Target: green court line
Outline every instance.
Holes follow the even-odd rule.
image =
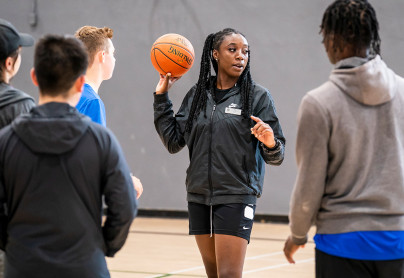
[[[140,274],[155,275],[159,275],[161,276],[156,276],[156,278],[161,278],[174,276],[181,277],[205,277],[207,276],[192,274],[177,274],[163,273],[149,272],[135,271],[117,270],[108,270],[111,272],[127,273]]]
[[[129,232],[131,233],[138,234],[158,235],[177,236],[189,236],[189,234],[187,233],[183,233],[165,232],[145,231],[139,231],[133,230]],[[255,237],[251,237],[251,240],[271,241],[284,242],[285,242],[285,239],[279,238],[271,238]],[[308,243],[314,243],[314,240],[308,240]]]

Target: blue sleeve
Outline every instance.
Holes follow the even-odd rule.
[[[79,108],[79,112],[88,116],[92,119],[92,121],[102,125],[105,127],[106,125],[105,107],[102,101],[98,99],[95,99],[88,101],[83,105]]]

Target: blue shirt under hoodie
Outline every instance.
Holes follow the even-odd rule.
[[[89,84],[84,84],[82,95],[76,107],[80,113],[84,114],[90,117],[92,121],[100,124],[106,127],[106,118],[105,107],[103,102],[99,96],[93,89]]]

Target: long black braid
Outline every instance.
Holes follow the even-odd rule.
[[[245,37],[242,33],[230,28],[227,28],[214,34],[211,34],[206,38],[203,50],[201,61],[200,73],[195,92],[188,119],[184,130],[189,133],[192,130],[193,122],[203,110],[206,117],[206,105],[208,97],[207,93],[207,89],[211,86],[210,82],[211,76],[211,64],[217,76],[218,70],[218,65],[212,54],[214,49],[219,50],[221,44],[226,36],[233,34],[239,34]],[[253,79],[252,81],[250,70],[250,50],[249,53],[249,58],[246,66],[243,72],[237,82],[237,86],[240,86],[240,90],[242,105],[243,117],[247,119],[251,115],[252,95]]]
[[[344,42],[350,44],[357,50],[369,47],[370,55],[380,54],[380,47],[381,41],[378,32],[379,26],[375,11],[371,5],[367,0],[337,0],[330,5],[326,10],[323,16],[320,33],[322,33],[325,40],[332,39],[334,50],[341,49],[342,51]]]

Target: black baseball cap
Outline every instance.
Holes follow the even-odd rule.
[[[5,20],[0,18],[0,59],[2,60],[6,58],[13,52],[19,48],[17,47],[24,46],[32,46],[34,43],[34,39],[31,35],[23,33],[19,33],[15,27],[9,22]]]

